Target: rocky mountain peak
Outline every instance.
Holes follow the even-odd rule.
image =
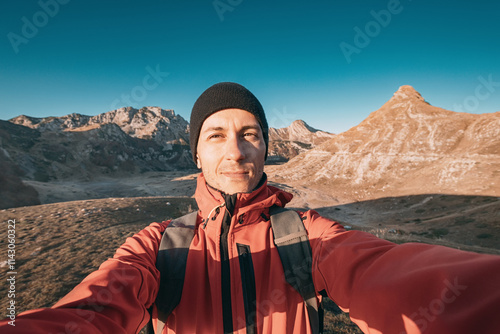
[[[418,127],[422,126],[422,121],[428,122],[434,119],[446,119],[450,117],[454,118],[458,115],[452,111],[433,106],[426,101],[419,92],[409,85],[402,85],[385,104],[377,110],[373,112],[362,122],[358,126],[358,130],[364,129],[366,126],[375,127],[380,130],[384,128],[386,123],[387,126],[405,127],[411,124],[411,127]]]
[[[319,144],[318,140],[321,142],[326,138],[330,138],[334,136],[333,134],[316,129],[310,126],[302,120],[295,120],[290,126],[283,128],[278,129],[272,128],[269,129],[269,137],[270,141],[274,140],[283,141],[298,141],[310,144]]]
[[[330,133],[318,130],[310,126],[302,120],[297,120],[287,127],[278,129],[272,128],[269,129],[269,161],[286,161],[305,151],[310,149],[334,137],[336,135]]]
[[[412,86],[408,85],[403,85],[395,92],[391,100],[389,101],[399,101],[399,102],[403,100],[410,101],[420,101],[425,102],[425,100],[418,91],[415,90]]]
[[[305,121],[301,120],[297,120],[293,122],[292,123],[289,127],[290,130],[296,130],[294,131],[299,132],[314,133],[320,131],[308,125]]]
[[[39,123],[41,120],[41,118],[37,118],[24,115],[20,115],[16,117],[11,119],[10,122],[15,124],[22,125],[28,127],[33,128],[33,125]]]

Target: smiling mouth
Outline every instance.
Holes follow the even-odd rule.
[[[225,171],[221,173],[223,175],[230,178],[243,178],[249,175],[249,172],[247,171]]]

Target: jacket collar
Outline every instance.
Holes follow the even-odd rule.
[[[238,193],[236,196],[236,201],[233,213],[238,216],[246,212],[259,209],[261,211],[274,205],[283,207],[292,199],[293,195],[280,189],[267,185],[267,176],[264,172],[260,186],[250,193]],[[224,195],[219,191],[209,186],[206,181],[202,172],[198,177],[197,182],[197,186],[195,194],[195,198],[201,215],[204,219],[209,217],[210,213],[217,207],[221,207],[225,204]]]

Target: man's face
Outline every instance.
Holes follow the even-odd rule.
[[[244,110],[238,109],[224,109],[209,116],[202,125],[197,146],[197,166],[201,168],[207,183],[211,186],[227,194],[250,192],[257,186],[263,174],[266,148],[262,130],[254,115]]]

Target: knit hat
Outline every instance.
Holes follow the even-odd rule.
[[[255,116],[261,127],[266,145],[266,157],[267,159],[268,141],[268,126],[264,111],[258,99],[246,88],[239,84],[231,82],[221,82],[210,87],[203,92],[194,104],[190,118],[190,143],[193,159],[196,164],[197,145],[201,128],[205,119],[216,112],[226,109],[241,109],[249,112]]]

